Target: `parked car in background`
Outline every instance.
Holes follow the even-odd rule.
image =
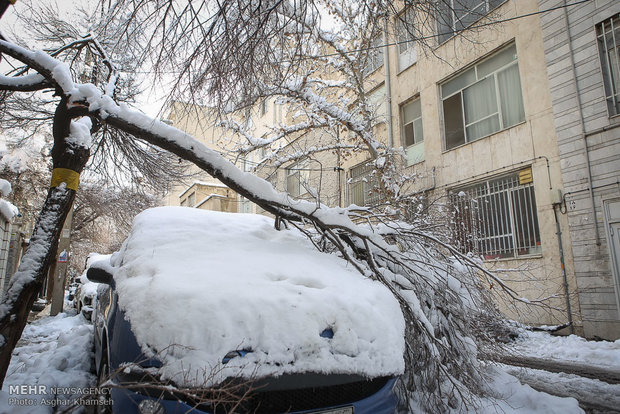
[[[96,253],[90,253],[86,261],[86,265],[84,271],[80,276],[76,277],[73,283],[69,287],[69,295],[73,297],[73,303],[79,314],[82,313],[87,320],[91,320],[97,295],[98,284],[90,281],[87,276],[87,272],[91,265],[101,260],[109,260],[110,255],[103,255]]]
[[[258,215],[224,213],[179,207],[160,207],[147,210],[136,217],[131,233],[120,250],[107,260],[95,263],[87,273],[90,280],[101,283],[94,320],[96,367],[100,383],[110,385],[114,412],[133,413],[195,412],[200,413],[264,413],[393,414],[397,406],[395,384],[404,367],[404,320],[398,303],[384,285],[365,278],[339,257],[318,251],[297,229],[274,230],[273,219]]]

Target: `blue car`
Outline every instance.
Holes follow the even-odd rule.
[[[257,413],[392,414],[397,410],[396,382],[403,369],[402,355],[404,323],[398,305],[382,286],[359,276],[333,255],[317,252],[303,236],[291,230],[276,231],[270,219],[260,216],[220,213],[185,208],[161,207],[140,214],[135,221],[132,233],[119,252],[106,261],[96,263],[88,271],[89,280],[100,283],[93,322],[95,326],[95,363],[100,383],[108,392],[97,407],[102,412],[129,413]],[[242,254],[244,260],[230,260],[248,249],[252,245],[255,254]],[[314,277],[316,271],[324,275],[329,269],[330,277]],[[297,271],[291,269],[290,263],[302,265]],[[341,292],[344,288],[353,290],[350,294]]]

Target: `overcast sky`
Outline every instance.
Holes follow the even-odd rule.
[[[16,16],[16,13],[22,12],[30,7],[30,4],[41,4],[46,3],[54,5],[60,13],[61,17],[65,17],[70,20],[71,15],[75,13],[77,6],[92,5],[97,2],[85,0],[19,0],[14,6],[10,6],[5,13],[0,21],[0,30],[10,41],[12,37],[11,34],[14,31],[21,32],[17,28],[18,24]],[[153,117],[158,117],[166,96],[161,82],[157,83],[159,87],[155,88],[153,84],[148,83],[149,78],[146,74],[144,86],[145,92],[139,96],[136,106],[147,114]],[[5,74],[11,67],[4,61],[0,63],[0,73]]]

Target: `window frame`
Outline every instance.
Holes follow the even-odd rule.
[[[400,105],[400,120],[401,142],[406,154],[407,166],[413,165],[418,163],[424,161],[425,157],[424,150],[424,133],[421,102],[420,96],[419,95]],[[419,115],[408,122],[406,122],[406,106],[415,105],[419,105]],[[407,142],[407,125],[411,125],[413,137],[413,143],[409,144]],[[419,121],[421,136],[421,138],[417,137],[416,132],[416,121]],[[414,159],[415,154],[418,158]]]
[[[286,174],[286,178],[285,182],[286,186],[286,191],[290,196],[294,198],[299,198],[309,193],[306,187],[309,184],[310,174],[309,164],[306,159],[289,166],[285,170]],[[291,192],[290,183],[291,178],[295,177],[297,190],[295,194]]]
[[[367,52],[366,63],[362,69],[362,73],[364,77],[369,76],[380,68],[385,64],[384,59],[384,52],[383,35],[380,31],[378,34],[371,39]]]
[[[513,42],[496,50],[492,54],[465,68],[439,84],[439,96],[441,103],[443,135],[443,151],[448,151],[495,134],[525,122],[526,118],[519,62],[516,44]],[[493,97],[495,101],[495,112],[490,113],[472,122],[467,123],[467,111],[465,103],[465,91],[470,91],[491,79],[493,80]],[[513,95],[508,99],[502,100],[502,86],[497,77],[516,67],[516,71],[520,95],[519,119],[512,123],[506,122],[505,118],[509,113],[504,113],[503,107],[506,103],[515,101]],[[454,122],[452,112],[449,119],[446,110],[446,101],[451,100],[459,96],[459,105],[460,113],[455,114],[460,117],[463,137],[461,141],[448,148],[448,138],[447,122]],[[498,127],[489,132],[473,138],[469,137],[467,129],[492,118],[497,117]],[[495,60],[500,61],[507,56],[510,50],[514,50],[514,58],[507,63],[502,63],[487,73],[479,74],[481,67],[487,66]],[[465,79],[465,83],[456,89],[444,95],[444,88],[448,85],[452,86],[458,79]]]
[[[261,100],[259,104],[259,116],[262,117],[268,112],[268,102],[267,98],[265,98]]]
[[[407,30],[406,25],[408,24],[415,25],[413,12],[414,12],[413,7],[409,6],[396,16],[396,33],[398,57],[398,72],[401,72],[417,63],[417,45],[415,41],[415,37]]]
[[[480,255],[486,260],[527,258],[542,255],[542,237],[531,167],[499,176],[491,177],[473,184],[449,190],[449,200],[454,213],[454,223],[452,227],[452,238],[462,253],[474,253]]]
[[[194,191],[187,195],[187,207],[191,207],[191,208],[195,207],[196,203],[196,192]]]
[[[437,30],[437,37],[439,45],[442,45],[458,34],[475,24],[479,20],[487,15],[505,3],[507,0],[479,0],[478,4],[474,7],[466,6],[461,3],[465,0],[444,0],[450,3],[449,10],[438,10],[438,13],[450,13],[450,18],[449,31],[444,33],[441,31],[442,26],[449,26],[446,18],[442,16],[436,18]],[[471,22],[459,28],[458,27],[465,17],[473,15],[474,18]],[[483,11],[478,14],[472,14],[474,13],[473,9],[477,9],[482,3],[485,6]],[[460,17],[456,17],[456,11],[458,10],[464,11],[463,15]],[[465,7],[463,10],[455,6],[455,1],[461,7]],[[441,2],[440,7],[446,4],[445,2]],[[496,4],[491,4],[496,1],[499,2]]]
[[[378,205],[384,198],[379,190],[379,188],[376,173],[376,168],[373,160],[367,160],[348,169],[347,174],[347,199],[348,205],[354,204],[361,207],[372,207]],[[352,200],[356,193],[355,188],[361,184],[361,194],[363,198],[362,203],[354,202],[360,200]]]
[[[607,109],[609,118],[620,116],[620,12],[598,23],[595,27],[597,48],[599,53],[601,72],[605,94],[605,102]],[[610,53],[615,51],[616,66],[609,60]],[[612,47],[609,49],[607,34],[611,32]],[[617,37],[615,32],[619,32]]]

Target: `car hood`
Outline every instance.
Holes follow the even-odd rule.
[[[274,230],[273,219],[258,215],[221,213],[180,207],[161,207],[145,211],[136,217],[131,234],[119,252],[111,258],[119,305],[124,310],[139,343],[148,357],[155,356],[162,361],[161,376],[181,385],[211,385],[233,375],[248,378],[307,372],[330,374],[355,374],[370,377],[400,374],[404,369],[404,320],[398,303],[386,287],[361,275],[345,261],[332,254],[321,253],[297,230]],[[225,355],[234,350],[252,351],[223,364]]]

